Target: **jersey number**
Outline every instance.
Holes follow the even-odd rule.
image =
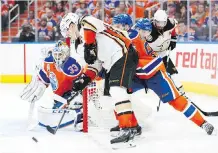
[[[74,64],[72,64],[72,65],[68,67],[68,69],[70,72],[70,74],[74,74],[74,72],[76,72],[80,69]]]

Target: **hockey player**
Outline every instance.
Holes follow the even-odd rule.
[[[47,57],[43,60],[43,66],[39,70],[36,75],[23,91],[21,95],[21,98],[30,102],[33,103],[38,100],[42,97],[47,87],[51,85],[53,92],[55,96],[53,97],[57,97],[54,103],[52,108],[39,107],[38,111],[38,115],[39,125],[44,126],[48,125],[52,127],[56,126],[60,119],[60,114],[62,114],[64,109],[68,109],[66,114],[60,126],[61,127],[73,124],[77,127],[77,124],[82,122],[82,98],[81,94],[76,97],[69,103],[65,102],[71,97],[72,93],[73,84],[72,83],[83,71],[82,67],[74,58],[70,57],[70,50],[68,46],[62,41],[58,41],[53,49],[49,52]],[[81,127],[78,126],[77,128],[82,128],[81,124],[80,125]]]
[[[132,46],[131,41],[127,35],[121,31],[116,29],[100,20],[91,16],[86,16],[79,18],[75,13],[69,13],[65,16],[64,16],[60,24],[60,27],[62,35],[71,37],[71,39],[75,39],[82,35],[84,42],[84,49],[81,53],[85,60],[88,65],[87,71],[74,81],[74,91],[79,91],[84,89],[96,76],[103,66],[109,74],[110,95],[115,102],[115,108],[118,116],[119,126],[121,129],[121,131],[117,137],[111,140],[111,144],[116,145],[130,144],[121,142],[128,142],[133,139],[136,130],[135,128],[138,124],[134,116],[129,96],[125,89],[131,87],[132,79],[135,73],[136,67],[138,63],[138,58],[137,54],[135,50]]]
[[[152,30],[150,35],[146,37],[146,39],[151,48],[160,56],[163,58],[163,61],[168,73],[170,74],[177,88],[181,93],[183,95],[189,100],[185,93],[183,86],[178,79],[178,72],[170,57],[170,52],[174,50],[176,47],[177,37],[176,30],[177,22],[175,19],[171,18],[169,18],[164,10],[157,10],[154,15],[154,18],[151,20],[152,24]]]
[[[127,14],[121,14],[119,15],[118,15],[114,17],[113,16],[113,20],[112,24],[114,27],[124,31],[128,33],[129,32],[132,30],[131,28],[133,24],[131,17]],[[116,126],[112,128],[111,127],[110,132],[114,135],[113,133],[119,132],[120,130],[119,126]],[[141,126],[138,125],[137,128],[137,135],[140,135],[141,133]],[[145,88],[141,85],[136,83],[132,84],[136,87],[137,85],[139,88],[140,89]],[[128,91],[126,92],[131,93],[131,90],[130,92],[128,88]],[[117,116],[116,111],[115,112],[115,116]],[[104,85],[107,86],[107,84]]]
[[[144,86],[144,88],[148,88],[154,91],[159,97],[163,103],[168,103],[175,109],[179,111],[184,113],[185,116],[197,125],[202,128],[206,131],[208,135],[215,134],[216,131],[212,125],[206,121],[200,113],[198,109],[193,106],[186,98],[183,94],[181,94],[170,77],[166,71],[162,58],[160,57],[154,52],[145,39],[151,34],[152,30],[152,25],[149,19],[139,19],[136,23],[131,31],[129,35],[139,55],[139,63],[137,67],[136,76],[136,81]],[[118,15],[126,18],[126,20],[132,19],[127,16]],[[123,18],[120,23],[122,24],[122,21],[126,21]]]

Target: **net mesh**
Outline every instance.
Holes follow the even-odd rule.
[[[83,111],[84,115],[87,116],[84,120],[84,129],[88,129],[87,130],[91,127],[91,128],[96,127],[104,129],[108,129],[112,127],[117,125],[117,122],[114,115],[114,106],[115,102],[112,98],[108,96],[104,96],[104,80],[93,81],[84,91],[83,94],[83,106],[84,104]],[[134,94],[131,98],[132,106],[137,118],[141,125],[145,127],[147,123],[145,121],[147,117],[151,115],[152,110],[137,98]],[[144,92],[143,95],[145,95]]]

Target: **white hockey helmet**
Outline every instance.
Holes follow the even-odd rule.
[[[164,10],[157,10],[154,15],[154,18],[153,18],[155,26],[159,29],[163,29],[164,27],[167,23],[168,16]]]
[[[67,59],[70,55],[70,50],[66,43],[60,40],[56,43],[56,44],[52,52],[52,56],[53,56],[55,63],[58,67],[62,67],[61,66]]]
[[[60,30],[63,37],[67,37],[67,32],[69,28],[71,23],[78,25],[76,24],[78,24],[79,16],[77,14],[73,13],[69,13],[65,15],[62,19],[60,23]]]

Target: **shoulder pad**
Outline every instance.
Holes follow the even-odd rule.
[[[48,54],[48,55],[44,60],[44,62],[54,62],[54,58],[53,58],[52,54]]]
[[[130,39],[133,39],[137,37],[138,36],[138,32],[136,30],[132,29],[129,31],[129,35]]]
[[[63,71],[64,73],[73,77],[78,75],[82,71],[82,67],[81,66],[74,58],[70,57],[68,59],[63,66]]]
[[[170,18],[169,17],[169,22],[173,25],[179,24],[178,23],[178,21],[176,19]]]

